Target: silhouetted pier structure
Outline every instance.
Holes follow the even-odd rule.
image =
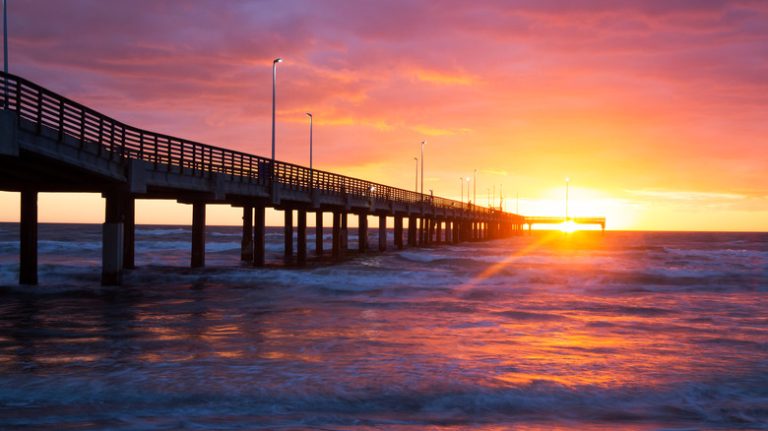
[[[323,212],[333,213],[331,256],[340,261],[347,251],[348,214],[359,216],[359,251],[364,252],[370,248],[367,243],[368,215],[377,216],[379,233],[378,251],[386,251],[387,217],[393,217],[395,248],[500,238],[522,231],[524,220],[522,216],[353,178],[144,130],[124,124],[17,76],[0,73],[4,84],[0,117],[0,190],[21,192],[20,239],[20,284],[37,284],[37,197],[40,192],[99,192],[106,198],[102,253],[102,285],[120,285],[124,269],[134,268],[135,216],[135,199],[172,199],[192,206],[191,267],[202,267],[205,263],[205,220],[207,204],[226,204],[243,208],[242,260],[259,267],[265,265],[265,209],[269,207],[284,211],[284,259],[287,264],[301,266],[307,262],[307,213],[314,213],[316,222],[315,255],[323,255]],[[294,254],[294,211],[296,236]]]
[[[523,224],[528,226],[528,230],[531,231],[534,224],[562,224],[568,221],[570,221],[576,224],[599,225],[604,233],[605,229],[606,217],[550,217],[538,216],[523,216]]]

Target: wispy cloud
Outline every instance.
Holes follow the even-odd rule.
[[[733,201],[747,198],[747,196],[733,193],[705,192],[674,190],[627,190],[630,194],[639,197],[658,200],[692,202],[713,201]]]

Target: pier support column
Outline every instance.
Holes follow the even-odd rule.
[[[442,241],[442,220],[438,219],[436,221],[436,230],[435,243],[439,245]]]
[[[20,223],[20,264],[19,283],[25,285],[36,285],[38,282],[37,260],[38,262],[38,220],[37,191],[24,190],[21,192]]]
[[[394,236],[395,234],[394,243],[395,247],[399,250],[403,250],[403,217],[399,215],[395,215],[394,222]]]
[[[287,207],[284,212],[284,263],[288,265],[292,264],[293,260],[293,210]]]
[[[297,212],[297,265],[302,266],[306,265],[307,255],[307,243],[306,224],[307,214],[305,209],[299,209]]]
[[[362,213],[358,215],[358,248],[359,252],[363,253],[367,251],[368,245],[368,221],[366,213]]]
[[[258,267],[263,267],[265,264],[265,208],[264,204],[259,204],[254,207],[253,241],[253,266]]]
[[[205,262],[205,212],[206,210],[204,202],[194,202],[193,206],[192,239],[191,267],[195,268],[204,266]]]
[[[242,226],[241,253],[241,261],[246,262],[252,262],[254,249],[253,242],[253,207],[247,205],[243,207]]]
[[[101,284],[107,286],[120,285],[122,281],[123,260],[124,244],[123,246],[124,234],[124,227],[125,197],[119,193],[114,192],[104,193],[105,201],[105,221],[102,227],[102,271]]]
[[[416,247],[416,234],[417,230],[416,221],[416,217],[411,215],[408,219],[407,243],[409,247]]]
[[[340,214],[341,221],[340,236],[340,248],[339,246],[341,257],[344,258],[348,251],[348,213],[342,211]]]
[[[425,230],[426,226],[426,218],[422,217],[421,216],[418,220],[419,227],[418,230],[418,245],[423,247],[425,244],[426,234]]]
[[[135,201],[134,197],[126,194],[124,204],[124,225],[123,248],[123,269],[135,269]]]
[[[317,210],[315,214],[315,255],[320,256],[323,254],[323,214],[321,210]]]
[[[341,257],[340,245],[341,243],[341,212],[335,211],[331,214],[333,215],[332,230],[332,257],[338,261]]]
[[[380,252],[386,251],[387,247],[387,237],[386,224],[387,216],[383,214],[379,216],[378,242],[378,248]]]

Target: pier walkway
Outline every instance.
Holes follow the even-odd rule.
[[[525,217],[380,184],[144,130],[120,122],[20,77],[0,72],[3,86],[0,103],[0,190],[21,193],[19,284],[37,284],[37,197],[39,192],[100,192],[106,200],[103,228],[102,285],[121,284],[123,269],[134,269],[135,199],[172,199],[192,206],[191,267],[202,267],[205,262],[205,226],[206,204],[224,204],[243,208],[242,260],[259,267],[265,265],[265,208],[284,210],[285,264],[300,266],[307,262],[307,213],[315,213],[316,237],[314,255],[323,256],[323,212],[333,213],[333,235],[331,255],[339,261],[347,253],[348,215],[357,214],[361,253],[369,249],[367,242],[368,216],[378,216],[379,242],[376,249],[386,251],[387,217],[393,218],[394,246],[398,248],[501,238],[522,232]]]

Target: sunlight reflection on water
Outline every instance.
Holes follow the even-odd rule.
[[[301,270],[273,269],[258,271],[232,263],[228,267],[193,270],[174,265],[188,258],[186,248],[129,274],[125,288],[103,289],[63,271],[53,278],[65,280],[29,290],[12,286],[1,291],[0,315],[0,425],[9,429],[67,423],[74,429],[258,428],[327,426],[346,429],[462,429],[616,429],[703,428],[763,429],[768,417],[768,325],[765,289],[768,285],[768,238],[764,235],[727,234],[701,237],[695,234],[579,233],[568,238],[537,236],[362,257],[335,267],[319,266]],[[229,228],[217,228],[220,241],[238,241]],[[216,259],[236,263],[237,249]],[[175,243],[184,232],[169,230],[167,241]]]

